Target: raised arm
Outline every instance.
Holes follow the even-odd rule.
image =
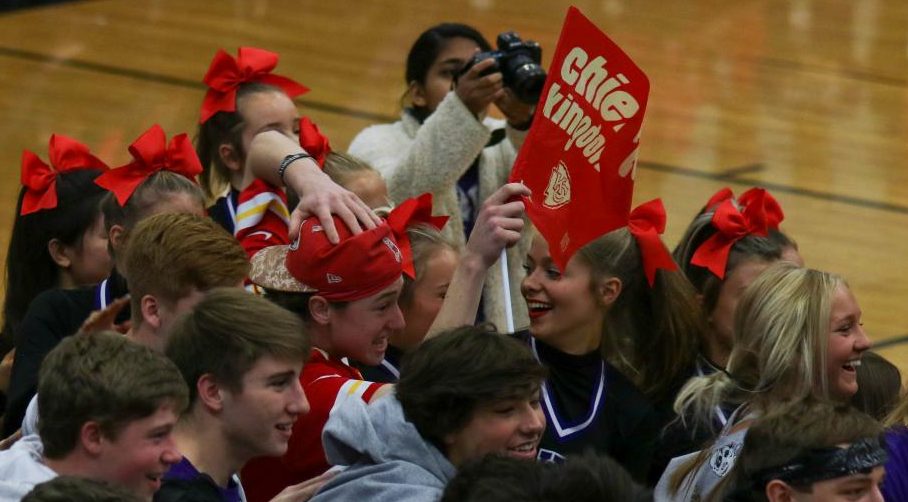
[[[441,308],[427,334],[427,338],[447,329],[473,323],[476,317],[485,278],[489,268],[498,260],[502,250],[519,242],[524,223],[523,215],[525,210],[523,202],[515,199],[520,196],[530,196],[530,190],[522,184],[512,183],[502,186],[484,202],[475,225],[453,277]]]
[[[247,155],[247,177],[244,181],[244,186],[252,182],[251,176],[257,177],[277,186],[286,186],[295,191],[300,197],[300,202],[291,214],[290,229],[290,239],[296,239],[302,221],[309,216],[317,216],[325,229],[330,242],[338,243],[338,236],[331,215],[335,214],[343,220],[354,234],[366,229],[375,228],[381,220],[371,212],[370,208],[353,193],[332,181],[312,158],[303,156],[286,164],[282,177],[279,171],[282,163],[289,155],[305,153],[296,141],[276,131],[267,131],[258,134],[254,137]]]

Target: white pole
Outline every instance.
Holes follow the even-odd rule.
[[[505,313],[507,328],[507,333],[514,333],[515,331],[513,311],[508,268],[508,260],[505,247],[501,252],[500,262],[502,278],[504,300],[505,306]]]

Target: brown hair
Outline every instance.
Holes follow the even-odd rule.
[[[190,293],[192,289],[203,291],[216,287],[237,285],[248,274],[249,266],[245,252],[237,241],[210,218],[184,213],[166,213],[156,215],[141,221],[131,233],[128,241],[125,260],[131,297],[132,313],[141,312],[141,297],[151,294],[172,305]],[[134,322],[141,322],[141,316],[134,316]]]
[[[123,487],[106,481],[72,476],[60,476],[36,485],[33,490],[21,498],[22,502],[71,502],[75,501],[86,502],[141,502],[142,500],[139,496]]]
[[[693,288],[680,271],[657,270],[654,285],[649,285],[645,276],[640,252],[636,240],[626,227],[605,234],[580,249],[577,254],[590,269],[592,277],[591,287],[595,291],[600,280],[613,277],[621,281],[621,293],[606,314],[601,345],[603,356],[632,378],[645,393],[658,399],[665,398],[679,380],[694,364],[698,351],[700,337],[706,327]]]
[[[898,367],[880,355],[872,351],[868,351],[862,355],[860,364],[857,368],[857,377],[858,391],[852,398],[851,402],[853,406],[878,420],[882,421],[897,407],[902,391],[902,378]]]
[[[73,451],[77,444],[82,426],[89,421],[97,422],[106,437],[114,439],[128,423],[154,414],[162,406],[171,404],[177,416],[184,410],[187,402],[187,387],[173,362],[148,348],[130,341],[119,333],[102,331],[67,337],[48,354],[41,367],[38,386],[39,430],[46,458],[59,459]]]
[[[408,421],[412,422],[422,437],[444,452],[444,437],[465,427],[479,406],[504,400],[529,396],[538,391],[547,373],[525,345],[509,337],[498,334],[491,325],[463,326],[450,330],[423,342],[417,349],[404,358],[396,393]]]
[[[243,376],[262,357],[267,355],[286,360],[305,361],[310,349],[310,341],[302,322],[293,314],[263,298],[251,294],[239,288],[216,288],[207,293],[191,312],[181,318],[173,328],[165,352],[180,370],[190,389],[190,405],[195,400],[197,380],[204,374],[212,374],[216,381],[235,392],[241,392]]]
[[[883,433],[883,427],[872,418],[846,404],[829,402],[813,399],[807,399],[789,405],[755,421],[748,431],[734,468],[726,478],[726,482],[713,492],[715,500],[724,500],[720,495],[735,491],[735,500],[748,501],[765,501],[765,485],[759,487],[753,483],[753,476],[761,471],[783,465],[815,449],[832,447],[878,436]]]
[[[240,159],[245,159],[246,153],[243,149],[241,138],[245,122],[238,110],[233,112],[221,111],[217,112],[205,122],[200,124],[195,139],[195,148],[203,169],[199,179],[206,197],[213,199],[229,185],[230,171],[221,158],[219,151],[220,145],[227,144],[232,146]],[[236,94],[236,104],[245,97],[250,95],[267,92],[284,93],[282,89],[271,85],[254,82],[249,82],[238,85]]]

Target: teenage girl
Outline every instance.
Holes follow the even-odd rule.
[[[581,248],[561,271],[553,262],[546,241],[539,235],[535,236],[526,259],[526,277],[522,284],[522,292],[529,309],[531,321],[529,332],[524,338],[551,373],[543,389],[543,403],[549,425],[541,443],[540,455],[543,460],[558,460],[591,447],[614,458],[639,480],[645,480],[650,463],[653,443],[662,419],[657,411],[660,405],[678,385],[678,381],[695,358],[701,323],[691,287],[679,271],[657,270],[648,277],[649,263],[672,263],[667,250],[659,243],[659,255],[638,243],[641,225],[653,230],[660,227],[657,221],[644,221],[610,232]],[[650,213],[664,221],[664,210],[658,200],[650,203]]]
[[[459,247],[464,245],[476,221],[481,203],[506,182],[531,120],[534,107],[519,102],[509,90],[503,88],[501,72],[482,75],[494,65],[494,61],[485,59],[455,81],[455,77],[476,52],[490,50],[490,45],[476,29],[462,24],[444,23],[428,29],[417,38],[408,54],[405,77],[407,106],[398,122],[372,126],[359,133],[350,144],[349,152],[374,166],[386,180],[392,201],[398,202],[429,191],[435,195],[435,213],[452,217],[443,234]],[[501,275],[493,272],[488,278],[484,292],[482,316],[499,326],[506,326]],[[509,252],[512,297],[516,298],[522,273],[520,262],[529,244],[528,236],[522,244]],[[516,326],[525,326],[527,322],[525,307],[518,302],[515,306]],[[508,120],[496,120],[486,116],[488,107],[494,103]]]
[[[245,163],[253,137],[259,132],[274,130],[294,139],[299,133],[299,114],[292,98],[307,92],[306,88],[293,80],[271,73],[278,63],[278,54],[252,47],[240,47],[236,59],[221,50],[217,52],[203,80],[209,87],[201,108],[196,144],[196,151],[203,167],[200,182],[208,198],[218,198],[208,213],[232,234],[236,233],[239,199],[240,192],[252,181],[247,174]]]
[[[765,189],[755,188],[746,191],[737,199],[729,188],[725,188],[715,193],[691,223],[674,251],[674,258],[695,288],[706,323],[701,340],[699,357],[688,372],[688,376],[701,376],[711,374],[725,367],[733,344],[732,331],[735,309],[747,286],[772,264],[783,259],[803,265],[794,241],[778,228],[785,215],[775,199]],[[653,477],[657,479],[672,458],[697,450],[723,427],[734,408],[722,405],[715,407],[713,423],[708,427],[685,420],[675,420],[660,434],[652,471]]]
[[[102,199],[107,192],[92,181],[109,168],[89,151],[86,146],[67,137],[55,134],[50,137],[49,154],[50,165],[46,164],[30,151],[23,152],[22,165],[22,185],[17,204],[17,216],[14,221],[7,254],[3,339],[11,341],[13,332],[24,316],[29,304],[42,291],[53,288],[71,288],[96,284],[108,276],[112,265],[107,248],[107,237],[100,205]]]
[[[656,495],[659,500],[692,500],[708,496],[733,466],[748,426],[755,417],[767,415],[792,402],[808,397],[849,401],[858,389],[856,370],[863,352],[871,347],[862,325],[860,308],[846,283],[836,275],[799,267],[787,262],[779,262],[762,273],[745,292],[739,303],[733,328],[734,344],[725,370],[692,379],[686,384],[675,403],[675,408],[681,416],[706,424],[712,423],[716,406],[729,402],[737,406],[713,444],[699,452],[673,460],[659,482]]]

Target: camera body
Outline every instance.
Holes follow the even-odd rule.
[[[482,52],[477,54],[464,66],[459,75],[463,75],[479,62],[490,58],[495,60],[496,64],[481,74],[483,76],[500,71],[502,74],[504,86],[510,88],[519,100],[528,104],[537,104],[545,83],[546,73],[540,64],[542,52],[538,43],[529,40],[523,41],[516,32],[506,32],[498,35],[497,40],[498,51]]]

